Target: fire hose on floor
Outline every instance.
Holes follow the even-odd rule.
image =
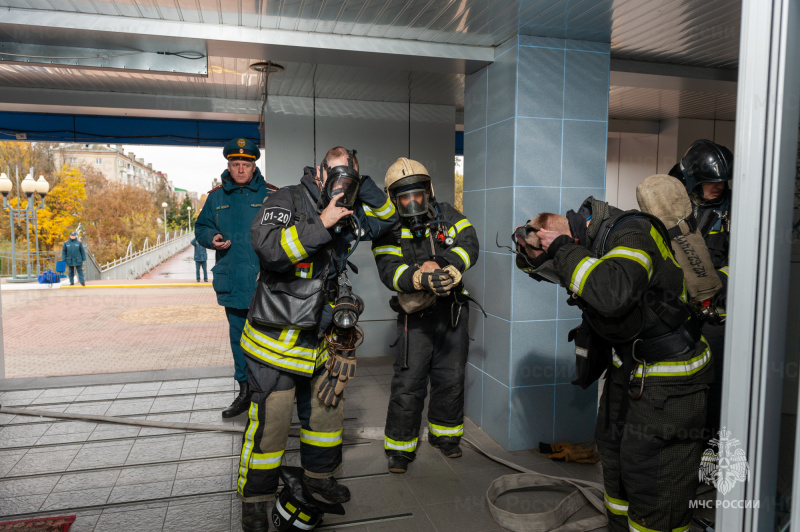
[[[586,532],[606,526],[607,522],[603,499],[603,484],[571,478],[551,476],[536,472],[489,453],[470,440],[462,438],[462,442],[480,454],[496,462],[521,473],[500,476],[490,484],[486,494],[490,512],[494,520],[501,526],[507,529],[520,532]],[[121,424],[157,428],[242,433],[244,427],[239,426],[147,420],[88,414],[55,412],[38,409],[7,407],[0,405],[0,414],[7,414]],[[507,492],[521,489],[555,490],[561,491],[565,488],[576,488],[554,508],[546,512],[517,513],[502,509],[496,504],[499,497]],[[350,439],[384,440],[384,429],[380,427],[366,427],[355,429],[344,429],[343,438]],[[599,514],[572,522],[565,523],[570,517],[587,505],[595,508]],[[300,437],[299,429],[291,429],[289,436]],[[419,440],[427,440],[427,431],[423,432]]]

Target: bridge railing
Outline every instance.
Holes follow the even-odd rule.
[[[163,242],[160,234],[155,244],[146,240],[141,250],[134,250],[132,243],[129,244],[126,255],[98,267],[99,279],[136,279],[186,248],[194,236],[194,232],[182,229],[168,234],[167,239]]]

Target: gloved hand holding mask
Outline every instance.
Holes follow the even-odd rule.
[[[446,270],[436,269],[437,270],[423,272],[422,270],[417,270],[413,275],[413,282],[415,290],[424,290],[429,292],[438,296],[447,296],[456,284],[453,279]]]

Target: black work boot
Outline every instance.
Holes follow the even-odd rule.
[[[304,474],[302,478],[304,484],[309,490],[320,495],[331,503],[343,503],[349,501],[351,496],[349,489],[345,486],[338,483],[334,477],[328,477],[320,479],[316,478],[312,478]]]
[[[445,457],[452,458],[457,458],[462,456],[462,451],[458,443],[458,442],[446,437],[437,437],[429,436],[429,443],[440,450]]]
[[[239,394],[228,408],[222,411],[222,418],[229,418],[234,417],[246,411],[249,407],[252,394],[249,388],[247,381],[239,382],[240,390]]]
[[[242,502],[242,512],[241,527],[244,532],[268,532],[270,523],[270,514],[272,501],[265,501],[253,503]]]
[[[406,456],[399,454],[394,455],[389,455],[388,460],[388,471],[392,473],[402,474],[406,472],[408,465],[411,460]]]

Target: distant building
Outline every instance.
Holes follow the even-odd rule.
[[[177,205],[181,205],[184,200],[184,198],[189,197],[194,210],[198,205],[198,193],[193,191],[188,191],[185,189],[174,187],[174,195],[175,201]]]
[[[165,183],[170,196],[173,192],[173,187],[166,174],[153,169],[152,163],[145,163],[144,159],[135,157],[134,153],[130,152],[126,154],[121,145],[95,144],[63,144],[55,149],[56,161],[59,166],[66,164],[78,167],[83,165],[94,168],[101,172],[108,181],[114,181],[156,192],[159,182]]]

